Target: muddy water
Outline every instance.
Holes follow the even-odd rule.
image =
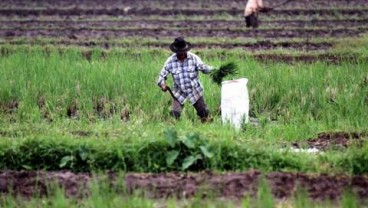
[[[308,139],[307,144],[312,148],[316,148],[321,150],[325,150],[329,148],[347,148],[349,144],[355,143],[360,144],[365,140],[366,142],[368,138],[368,134],[364,133],[352,132],[353,133],[345,132],[325,132],[323,133],[319,133],[317,138],[312,138]]]

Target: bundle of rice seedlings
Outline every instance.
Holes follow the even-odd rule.
[[[237,72],[238,68],[236,64],[232,62],[230,62],[222,65],[218,68],[213,69],[210,74],[212,81],[219,85],[221,85],[222,80],[227,76],[229,75],[233,75],[237,74]]]

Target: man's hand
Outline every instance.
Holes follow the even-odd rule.
[[[167,85],[164,83],[162,83],[161,86],[162,91],[166,92],[168,89]]]

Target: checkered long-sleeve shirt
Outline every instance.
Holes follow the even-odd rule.
[[[212,67],[205,65],[199,57],[191,52],[187,52],[187,58],[182,62],[178,60],[176,54],[171,55],[166,61],[159,75],[157,82],[158,86],[161,86],[162,82],[163,84],[167,78],[168,74],[172,74],[173,80],[174,81],[173,92],[174,95],[182,105],[188,97],[191,104],[195,104],[199,98],[203,96],[203,89],[202,85],[199,80],[198,75],[199,70],[207,75],[212,69]]]

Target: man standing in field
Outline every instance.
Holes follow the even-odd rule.
[[[248,1],[244,10],[244,14],[246,25],[246,27],[250,27],[257,28],[259,25],[258,16],[258,12],[262,10],[263,6],[263,1],[261,0],[248,0]]]
[[[203,73],[208,74],[212,69],[212,67],[205,65],[199,57],[193,53],[189,52],[192,47],[190,43],[185,41],[183,37],[177,37],[170,46],[171,51],[174,52],[166,61],[159,75],[157,82],[158,86],[164,91],[172,90],[166,85],[165,81],[167,78],[168,74],[172,74],[174,83],[173,87],[172,96],[173,97],[171,115],[177,119],[179,119],[185,102],[187,98],[195,109],[202,122],[208,121],[209,115],[209,111],[203,97],[203,87],[199,80],[198,74],[199,70]]]

